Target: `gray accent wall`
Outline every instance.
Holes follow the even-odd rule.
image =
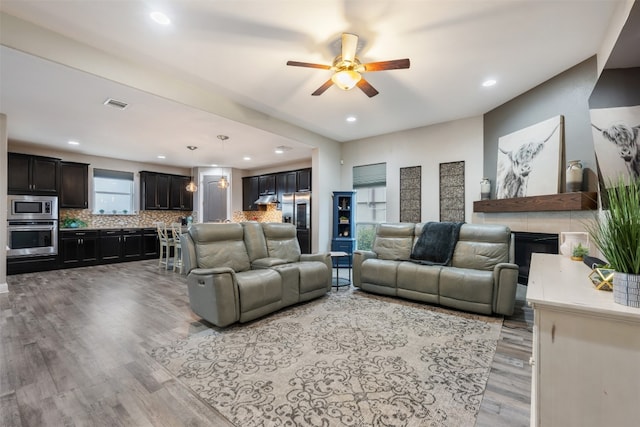
[[[640,105],[640,66],[635,68],[617,69],[605,69],[600,76],[591,96],[589,100],[589,106],[593,109],[635,106]]]
[[[583,185],[583,191],[596,191],[597,183],[594,147],[590,125],[589,106],[589,99],[597,79],[597,65],[595,55],[573,67],[487,113],[484,116],[484,162],[483,166],[484,176],[490,177],[492,185],[492,198],[495,198],[495,190],[497,163],[498,139],[503,136],[558,115],[564,115],[564,153],[561,183],[561,191],[565,191],[564,176],[567,160],[581,160],[586,169]]]

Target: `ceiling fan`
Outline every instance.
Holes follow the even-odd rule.
[[[314,96],[322,95],[330,86],[334,84],[343,90],[349,90],[356,86],[362,90],[367,96],[372,97],[379,93],[375,88],[362,77],[361,73],[367,72],[400,69],[405,69],[410,67],[410,60],[407,58],[403,59],[375,62],[362,64],[355,54],[358,42],[358,36],[354,34],[342,33],[342,50],[340,55],[336,56],[331,66],[327,65],[293,61],[288,61],[287,66],[293,66],[324,69],[334,71],[332,77],[315,91],[311,94]]]

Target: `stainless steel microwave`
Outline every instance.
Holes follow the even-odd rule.
[[[8,220],[58,220],[58,198],[54,196],[16,195],[8,195],[8,201],[7,206],[8,210],[7,215]]]

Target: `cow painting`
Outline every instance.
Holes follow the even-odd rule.
[[[499,199],[519,197],[524,197],[528,195],[528,187],[530,174],[536,164],[536,160],[545,149],[547,143],[558,130],[560,126],[559,122],[544,140],[537,140],[524,142],[517,147],[509,150],[499,146],[499,152],[503,154],[499,159],[498,163],[496,197]],[[557,192],[557,177],[554,180]],[[552,156],[555,160],[558,157]]]
[[[592,125],[595,129],[602,134],[603,137],[612,143],[617,147],[620,158],[624,161],[628,172],[631,177],[635,179],[640,178],[640,140],[638,136],[640,129],[640,125],[632,127],[624,124],[615,124],[607,128],[602,129],[592,123]]]

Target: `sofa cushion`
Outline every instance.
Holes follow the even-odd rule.
[[[440,272],[439,291],[441,299],[446,297],[458,300],[487,304],[491,307],[493,300],[493,289],[494,283],[493,272],[470,269],[447,267]]]
[[[370,283],[387,287],[396,288],[397,270],[399,262],[390,260],[372,259],[368,259],[363,262],[361,274],[361,283]]]
[[[236,282],[237,280],[241,312],[247,312],[275,302],[281,301],[282,297],[282,281],[279,273],[270,269],[262,269],[260,270],[251,270],[236,274]]]
[[[188,232],[194,243],[197,260],[197,268],[230,267],[236,272],[242,272],[250,269],[250,264],[243,237],[243,229],[241,225],[236,223],[228,223],[214,224],[209,223],[205,224],[195,224],[190,227]]]
[[[405,260],[410,258],[414,235],[414,224],[410,223],[383,223],[377,225],[375,237],[372,250],[376,253],[379,259],[386,260]]]
[[[402,289],[431,294],[438,295],[439,291],[439,279],[442,268],[441,266],[422,265],[409,262],[401,262],[398,267],[397,272],[397,285],[398,289]]]
[[[301,252],[297,237],[295,225],[288,223],[264,223],[262,224],[269,257],[282,259],[288,262],[296,262],[300,259]]]
[[[255,222],[243,222],[242,226],[244,230],[244,240],[248,255],[251,263],[258,259],[268,258],[266,242],[261,223]]]
[[[320,289],[327,289],[328,278],[331,273],[326,264],[318,261],[310,261],[295,263],[299,268],[300,280],[300,294]]]
[[[511,232],[509,228],[501,225],[479,224],[464,224],[460,231],[458,243],[455,249],[451,265],[455,267],[465,268],[489,271],[493,270],[498,263],[509,262],[509,248],[511,237]]]

